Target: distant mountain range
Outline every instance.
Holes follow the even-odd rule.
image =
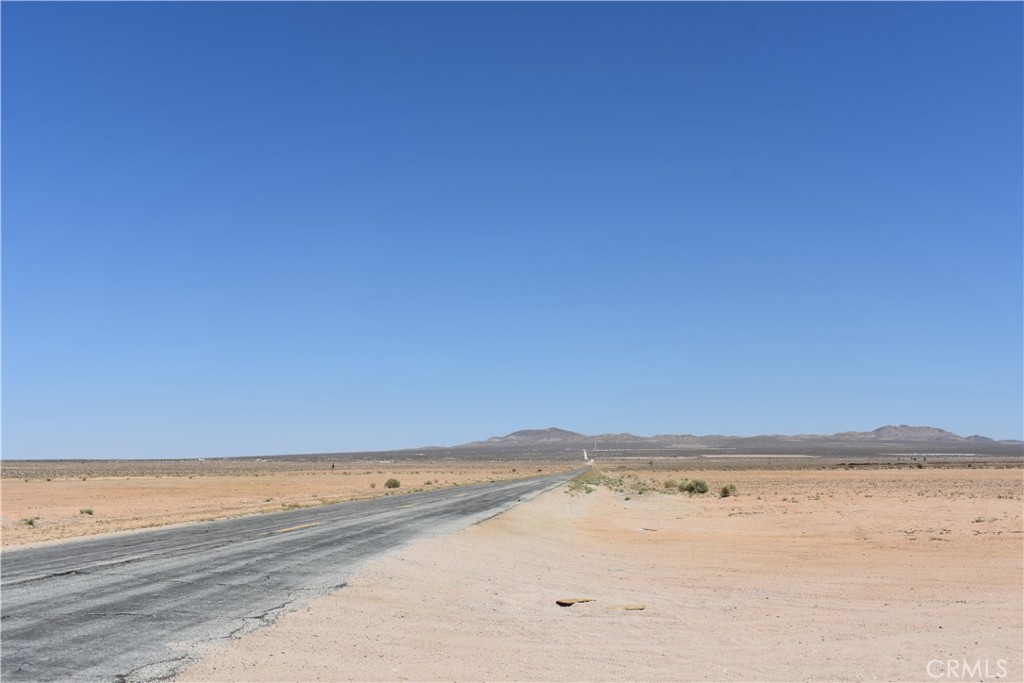
[[[493,450],[554,451],[575,448],[592,448],[600,450],[685,450],[694,449],[781,452],[785,451],[804,452],[821,449],[831,450],[862,449],[890,449],[904,451],[926,448],[945,451],[968,450],[1024,446],[1024,442],[1007,440],[999,441],[980,435],[962,436],[936,427],[900,425],[886,425],[869,432],[843,432],[827,435],[767,435],[749,436],[666,434],[646,437],[628,433],[589,435],[558,428],[520,430],[504,436],[498,436],[453,447],[453,449]]]
[[[739,463],[744,455],[790,457],[797,455],[815,458],[835,458],[837,463],[853,462],[859,459],[889,459],[909,456],[927,456],[928,462],[935,462],[930,456],[939,456],[946,461],[966,458],[969,463],[985,462],[1018,463],[1024,460],[1024,442],[1017,440],[996,440],[980,435],[961,436],[940,428],[902,425],[887,425],[868,432],[843,432],[827,435],[782,435],[774,434],[751,436],[664,434],[646,437],[629,433],[588,435],[560,428],[530,429],[454,446],[427,446],[386,451],[281,455],[285,459],[322,459],[340,456],[395,460],[419,460],[424,458],[462,460],[480,459],[509,460],[526,458],[582,460],[580,451],[585,450],[599,458],[707,458],[721,466],[726,462]]]

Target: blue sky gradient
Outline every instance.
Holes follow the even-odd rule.
[[[184,457],[363,450],[459,443],[529,427],[558,426],[588,433],[827,433],[907,422],[1002,438],[1022,438],[1023,78],[1021,3],[561,3],[7,3],[2,4],[3,454],[5,458]]]

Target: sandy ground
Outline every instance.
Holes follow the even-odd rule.
[[[635,493],[674,473],[642,473],[649,481],[627,479],[622,493],[616,484],[550,492],[487,522],[446,537],[416,543],[369,564],[345,588],[282,617],[271,627],[215,647],[180,675],[182,681],[362,681],[504,680],[527,681],[838,680],[1023,680],[1022,471],[1018,469],[948,470],[717,472],[692,473],[717,488],[734,482],[738,496]],[[558,598],[591,598],[595,601],[560,608]]]
[[[0,499],[0,537],[4,548],[74,537],[297,508],[386,495],[385,481],[394,476],[402,485],[391,493],[403,493],[570,469],[576,463],[514,462],[449,462],[403,463],[362,461],[313,463],[254,461],[132,461],[4,463]]]

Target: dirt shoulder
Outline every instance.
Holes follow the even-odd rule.
[[[637,473],[641,486],[611,466],[605,484],[550,492],[483,524],[443,538],[420,542],[371,563],[342,589],[282,618],[273,626],[216,648],[181,674],[184,681],[434,680],[603,681],[756,680],[962,680],[949,674],[950,660],[982,673],[970,679],[1022,681],[1022,602],[1024,537],[1021,503],[1024,491],[1021,469],[757,472],[689,472],[713,487],[734,483],[738,496],[667,494],[650,491],[675,473]],[[594,601],[559,607],[558,598],[590,598]]]
[[[536,462],[429,462],[326,461],[313,463],[265,460],[219,461],[83,461],[4,463],[0,492],[0,530],[3,548],[98,534],[261,513],[519,477],[571,469],[576,463]],[[391,477],[400,481],[397,490],[384,487]]]

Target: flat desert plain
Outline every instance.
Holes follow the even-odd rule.
[[[794,460],[768,465],[754,458],[741,463],[709,463],[683,459],[602,461],[590,475],[461,532],[408,545],[365,565],[344,588],[280,617],[274,625],[238,638],[197,645],[179,681],[383,681],[484,680],[544,681],[827,680],[1024,681],[1024,519],[1024,472],[1019,463],[990,466],[891,464],[852,469]],[[3,547],[381,495],[388,477],[402,481],[397,493],[571,469],[580,461],[264,461],[12,463],[2,465]],[[665,485],[698,478],[705,480],[711,491],[694,496]],[[736,495],[720,497],[720,488],[733,483]],[[562,607],[559,599],[587,599]]]
[[[571,469],[580,463],[496,461],[406,462],[359,460],[298,461],[279,459],[144,461],[16,461],[3,463],[0,501],[2,544],[6,547],[98,534],[260,513],[511,478]],[[398,479],[400,487],[391,491],[384,486],[389,478]]]
[[[546,493],[493,519],[450,536],[418,542],[371,562],[342,589],[280,618],[272,627],[196,651],[197,660],[180,674],[181,681],[424,681],[447,680],[579,681],[1024,680],[1022,661],[1024,559],[1022,469],[759,470],[630,472],[602,462],[603,476]],[[665,492],[664,481],[700,477],[713,487],[706,495]],[[721,498],[717,490],[731,482],[738,495]],[[591,600],[564,607],[555,602],[566,598]]]

